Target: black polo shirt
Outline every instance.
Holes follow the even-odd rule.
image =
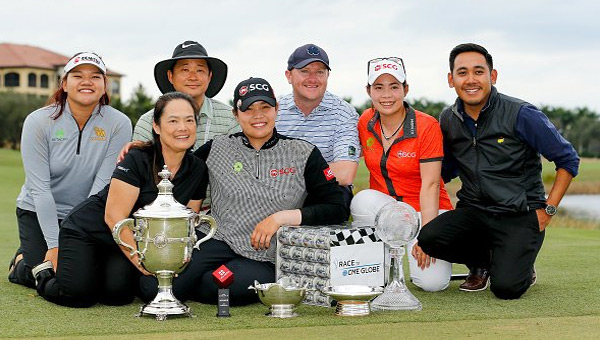
[[[139,209],[153,202],[159,194],[152,168],[153,156],[153,149],[134,149],[130,150],[123,161],[118,164],[113,173],[112,178],[119,179],[140,189],[139,195],[129,216]],[[181,167],[171,181],[173,185],[173,196],[179,203],[186,205],[191,200],[205,199],[208,182],[208,172],[205,162],[189,153],[184,156]],[[91,196],[73,209],[63,222],[62,227],[85,230],[89,232],[107,230],[104,221],[104,215],[110,183],[97,194]]]

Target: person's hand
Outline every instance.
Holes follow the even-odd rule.
[[[124,145],[120,152],[118,156],[117,163],[121,162],[125,157],[125,156],[129,151],[132,147],[136,146],[137,147],[141,146],[144,143],[140,141],[133,141]]]
[[[423,270],[436,262],[435,258],[431,257],[425,253],[423,251],[417,243],[413,247],[411,253],[413,257],[417,260],[417,266],[422,270]]]
[[[269,248],[271,239],[272,237],[277,231],[281,225],[277,220],[276,214],[272,214],[258,223],[255,228],[251,236],[251,243],[252,247],[256,250],[265,250]]]
[[[548,215],[545,211],[545,210],[540,208],[536,210],[537,220],[538,218],[539,228],[540,232],[544,231],[549,224],[551,220],[552,216]]]
[[[49,261],[53,264],[53,268],[56,273],[58,257],[58,247],[54,247],[47,250],[44,261]]]

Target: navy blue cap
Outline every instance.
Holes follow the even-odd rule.
[[[331,70],[329,63],[329,59],[325,51],[319,47],[313,44],[307,44],[297,48],[290,56],[288,60],[288,65],[287,69],[291,70],[295,68],[300,69],[313,62],[322,62],[326,66],[328,70]]]

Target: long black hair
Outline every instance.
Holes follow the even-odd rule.
[[[200,109],[198,104],[190,95],[180,92],[169,92],[160,96],[155,104],[153,115],[153,120],[155,124],[160,126],[160,120],[168,103],[174,100],[185,100],[191,105],[194,111],[194,119],[196,120]],[[143,144],[140,148],[145,149],[153,149],[153,162],[152,171],[155,183],[159,183],[158,173],[162,170],[164,163],[164,159],[162,153],[162,145],[160,139],[160,135],[155,132],[152,127],[152,132],[153,140]]]

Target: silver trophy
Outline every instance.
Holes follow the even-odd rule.
[[[154,202],[140,209],[133,214],[135,220],[130,218],[119,221],[113,229],[113,237],[117,244],[124,246],[131,251],[130,256],[138,255],[138,260],[143,267],[158,278],[158,293],[154,300],[140,308],[139,316],[146,315],[154,315],[157,320],[164,320],[170,315],[183,315],[192,316],[190,308],[175,298],[172,292],[172,282],[175,274],[181,273],[185,268],[191,259],[193,248],[199,249],[199,245],[212,237],[215,233],[217,228],[215,220],[211,216],[197,214],[175,200],[172,194],[173,185],[168,179],[171,175],[166,166],[158,173],[162,180],[157,186],[159,191],[158,196]],[[133,231],[136,247],[123,242],[120,237],[123,226]],[[198,241],[194,230],[200,223],[209,223],[210,231],[208,235]]]
[[[270,317],[285,318],[294,317],[298,315],[295,311],[295,306],[302,302],[305,297],[307,289],[298,285],[298,283],[287,277],[282,277],[275,283],[260,284],[259,282],[255,280],[254,285],[247,288],[256,291],[261,302],[265,305],[269,307],[269,311],[266,315]]]
[[[377,236],[390,247],[390,254],[391,260],[389,277],[390,281],[382,294],[372,301],[371,308],[376,311],[397,310],[421,310],[422,306],[420,302],[408,289],[405,285],[401,262],[405,252],[404,246],[410,241],[416,237],[419,229],[419,221],[417,212],[409,205],[403,202],[389,202],[379,210],[375,218],[375,226]]]
[[[329,286],[325,287],[320,291],[337,301],[335,315],[342,316],[362,316],[369,315],[370,313],[369,301],[383,292],[382,287],[373,287],[365,285],[341,285],[337,286]]]

